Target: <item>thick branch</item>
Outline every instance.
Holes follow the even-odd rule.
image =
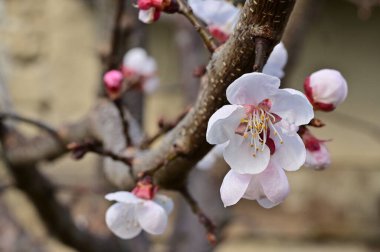
[[[279,1],[259,0],[251,1],[247,1],[244,7],[241,16],[234,33],[227,43],[218,49],[214,54],[207,68],[207,74],[202,80],[202,89],[194,107],[182,121],[170,132],[166,136],[159,147],[145,155],[135,167],[136,172],[143,170],[148,170],[154,167],[164,159],[169,159],[165,167],[156,173],[157,182],[162,186],[171,189],[178,189],[182,187],[189,172],[195,163],[207,153],[211,147],[205,140],[205,134],[208,120],[212,114],[226,102],[225,93],[226,87],[237,78],[246,73],[251,71],[255,60],[254,40],[259,37],[264,38],[270,42],[268,53],[272,50],[274,45],[278,43],[280,39],[294,5],[295,0],[283,0]],[[178,155],[178,148],[181,149],[181,155]]]

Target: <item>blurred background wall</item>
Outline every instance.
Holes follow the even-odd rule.
[[[298,172],[289,174],[292,192],[284,204],[270,210],[261,209],[255,202],[243,201],[233,208],[234,217],[227,231],[227,240],[218,251],[252,251],[253,247],[267,251],[358,251],[367,251],[373,245],[380,242],[380,45],[380,8],[375,6],[369,16],[347,0],[323,1],[308,31],[296,66],[288,78],[288,84],[292,87],[301,89],[305,77],[312,72],[321,68],[337,68],[346,78],[349,85],[348,100],[332,114],[317,114],[328,126],[315,132],[320,138],[333,140],[328,145],[332,155],[333,166],[328,170],[319,173],[305,168]],[[0,25],[0,50],[5,63],[5,73],[7,85],[16,110],[21,114],[45,120],[54,125],[79,118],[89,110],[94,101],[99,83],[100,64],[97,53],[107,40],[107,33],[101,32],[99,21],[101,13],[83,1],[75,0],[2,0],[2,21]],[[171,21],[176,17],[170,17],[148,27],[147,45],[149,50],[158,60],[161,86],[157,92],[146,99],[146,126],[149,132],[154,132],[157,117],[163,116],[175,116],[186,104],[180,82],[180,66],[185,63],[176,50],[180,41],[178,27]],[[1,194],[1,198],[27,232],[39,242],[47,242],[47,251],[71,251],[47,237],[32,208],[20,193],[12,189]],[[65,158],[44,166],[44,171],[60,183],[75,183],[79,181],[89,185],[96,183],[96,160],[91,156],[80,162]],[[90,195],[86,202],[78,206],[78,223],[96,227],[103,225],[104,203],[101,196]],[[199,64],[204,64],[207,60],[204,48],[196,48],[188,54],[201,54]],[[87,205],[103,205],[90,216],[82,213],[90,209]],[[1,180],[8,180],[5,171],[1,167]]]

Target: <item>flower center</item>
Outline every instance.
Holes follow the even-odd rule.
[[[281,145],[283,142],[283,140],[276,128],[275,124],[281,120],[281,118],[275,114],[269,112],[270,105],[264,103],[264,106],[260,106],[261,104],[257,107],[251,105],[245,106],[246,110],[246,116],[241,120],[239,125],[235,131],[235,133],[240,135],[249,140],[249,144],[252,149],[253,147],[253,157],[255,157],[259,151],[264,151],[265,145],[267,145],[270,149],[272,155],[274,152],[274,147],[273,140],[269,137],[271,129],[273,132],[273,134],[279,138]]]

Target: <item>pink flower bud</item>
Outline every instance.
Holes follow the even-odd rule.
[[[214,25],[210,25],[208,28],[213,37],[217,39],[220,43],[224,43],[228,40],[229,36],[229,35],[224,32],[220,27]]]
[[[306,157],[305,166],[309,167],[315,170],[323,170],[327,168],[330,164],[331,163],[330,156],[329,152],[324,142],[326,142],[325,141],[317,139],[310,131],[306,129],[302,135],[302,138],[304,142],[306,149]]]
[[[120,71],[116,70],[112,70],[107,72],[106,72],[103,78],[106,90],[110,97],[113,99],[120,95],[121,91],[122,91],[123,81],[123,75]]]
[[[330,69],[324,69],[313,73],[306,79],[304,85],[305,93],[308,98],[313,105],[315,110],[329,111],[333,110],[346,99],[348,89],[346,81],[339,71],[334,70]]]

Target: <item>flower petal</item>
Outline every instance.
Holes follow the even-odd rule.
[[[272,207],[282,202],[288,195],[290,190],[288,180],[284,171],[279,165],[272,161],[265,170],[261,174],[257,175],[265,195],[268,200],[262,198],[257,202],[262,206],[268,208]],[[274,204],[270,204],[271,201]]]
[[[128,68],[138,72],[141,72],[143,68],[144,69],[147,58],[148,57],[146,52],[143,48],[138,47],[131,49],[125,54],[125,55],[123,59],[123,65]]]
[[[230,170],[226,175],[223,180],[220,190],[221,196],[221,198],[225,207],[230,206],[235,204],[243,197],[252,177],[252,175],[246,174],[240,174],[232,170]]]
[[[137,205],[136,208],[136,213],[139,223],[144,230],[152,234],[161,234],[164,232],[167,225],[167,219],[168,221],[167,214],[163,207],[153,201],[149,200],[147,200],[142,203]]]
[[[270,151],[266,144],[262,152],[260,149],[256,154],[256,157],[253,156],[254,148],[250,147],[250,140],[243,137],[239,135],[235,134],[231,138],[227,146],[224,151],[223,155],[226,162],[230,165],[231,169],[238,173],[245,174],[257,174],[263,171],[267,166],[269,162],[270,156]]]
[[[163,207],[167,214],[170,214],[172,211],[174,207],[174,205],[173,200],[165,195],[160,194],[156,194],[156,195],[153,199],[153,201],[160,205],[162,207]]]
[[[206,1],[194,0],[187,1],[195,14],[201,18],[209,25],[213,24],[221,26],[226,24],[230,19],[237,17],[239,13],[239,9],[230,3],[228,2],[217,0],[208,0]]]
[[[253,73],[245,74],[239,78],[234,81],[227,89],[226,93],[228,101],[232,104],[245,105],[249,104],[252,105],[257,105],[263,100],[272,96],[276,94],[280,85],[280,80],[276,77],[270,76],[262,73]]]
[[[120,191],[118,192],[110,193],[106,195],[105,196],[106,199],[110,201],[115,201],[123,203],[132,204],[134,204],[142,200],[136,197],[133,193],[125,191]]]
[[[276,151],[272,157],[273,160],[276,160],[282,168],[288,171],[295,171],[299,169],[305,162],[306,158],[306,149],[304,144],[301,138],[298,134],[290,135],[284,133],[280,133],[283,140],[283,144],[280,144],[279,139],[275,138]]]
[[[284,73],[283,69],[287,63],[288,55],[287,51],[283,43],[281,42],[275,46],[266,63],[263,68],[262,72],[266,74],[280,78],[284,77]]]
[[[297,126],[306,124],[310,122],[310,120],[314,118],[314,114],[312,106],[304,94],[296,90],[292,89],[280,89],[274,96],[269,99],[272,101],[272,106],[270,112],[274,113],[281,117],[281,118],[289,123]]]
[[[116,203],[109,207],[105,216],[105,220],[108,227],[114,234],[123,239],[130,239],[135,237],[141,232],[141,228],[136,219],[135,210],[135,205],[132,204]]]
[[[228,141],[230,136],[234,134],[235,130],[238,125],[240,121],[244,116],[244,108],[239,106],[233,105],[225,105],[216,111],[210,118],[208,122],[206,137],[207,142],[211,144],[220,144]]]

